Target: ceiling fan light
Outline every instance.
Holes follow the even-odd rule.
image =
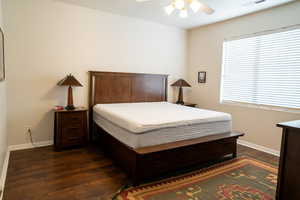
[[[201,6],[201,2],[200,4],[198,0],[193,0],[190,5],[191,8],[195,13],[199,11]]]
[[[165,7],[165,12],[169,15],[171,15],[175,8],[172,4],[170,5]]]
[[[181,18],[185,18],[188,17],[188,13],[186,9],[184,9],[180,11],[180,16]]]
[[[182,9],[185,7],[185,1],[183,0],[175,0],[175,6],[176,8],[181,10]]]

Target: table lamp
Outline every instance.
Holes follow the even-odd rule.
[[[74,110],[75,108],[73,104],[73,99],[72,86],[75,87],[82,87],[82,84],[71,74],[68,75],[57,84],[60,86],[69,86],[68,91],[68,105],[64,108],[67,110]]]
[[[186,80],[180,79],[178,80],[170,86],[172,86],[179,87],[179,92],[178,99],[176,103],[177,104],[182,104],[182,105],[184,104],[183,97],[183,92],[182,87],[190,87],[192,86],[185,81]]]

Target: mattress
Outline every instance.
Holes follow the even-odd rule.
[[[109,120],[94,109],[94,122],[115,138],[128,146],[132,148],[138,148],[168,143],[178,141],[193,139],[201,137],[215,134],[219,134],[231,131],[232,127],[230,114],[226,120],[218,120],[214,121],[210,120],[204,120],[200,123],[188,123],[183,125],[179,125],[167,127],[158,128],[137,133],[130,130],[121,126],[114,121]],[[192,109],[197,109],[196,107]]]
[[[185,126],[189,125],[213,122],[226,121],[231,121],[231,116],[230,114],[208,110],[195,108],[174,104],[166,102],[145,102],[141,103],[128,103],[106,104],[98,104],[94,106],[94,112],[99,114],[106,119],[131,132],[136,133],[141,133],[145,132],[164,128]]]

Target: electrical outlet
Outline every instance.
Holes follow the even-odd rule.
[[[32,128],[30,125],[26,125],[25,124],[24,129],[25,134],[28,134],[29,130],[30,132]]]

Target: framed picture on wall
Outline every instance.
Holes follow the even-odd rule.
[[[206,83],[206,72],[205,71],[202,71],[198,72],[198,83]]]
[[[4,53],[4,34],[1,28],[0,29],[0,81],[6,80],[5,79],[5,68]]]

